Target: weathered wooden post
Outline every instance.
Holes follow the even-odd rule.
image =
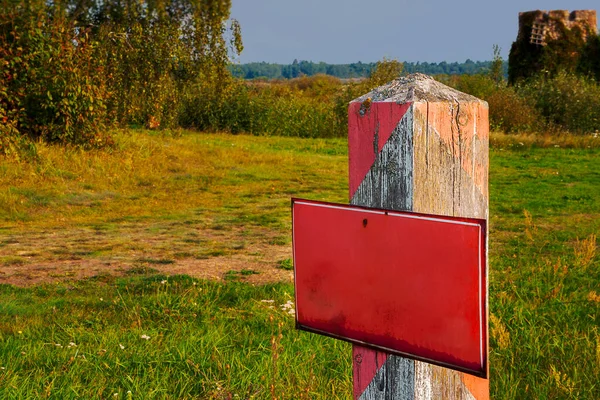
[[[349,108],[349,126],[350,204],[439,215],[488,219],[488,108],[485,102],[450,88],[422,74],[414,74],[393,81],[351,102]],[[353,349],[354,399],[489,399],[489,380],[461,372],[380,352],[354,344]]]
[[[487,318],[488,114],[487,103],[441,84],[422,74],[415,74],[395,80],[351,102],[349,108],[350,206],[299,199],[292,200],[296,319],[298,328],[350,341],[353,345],[354,398],[359,400],[436,399],[489,399]]]

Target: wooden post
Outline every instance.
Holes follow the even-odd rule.
[[[351,204],[404,211],[453,216],[488,219],[488,148],[489,128],[487,103],[448,87],[423,74],[412,74],[389,83],[351,102],[349,108],[349,172],[350,200]],[[464,373],[376,351],[353,344],[354,398],[362,400],[387,399],[489,399],[489,381]]]

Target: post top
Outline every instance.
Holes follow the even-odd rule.
[[[443,84],[435,80],[430,76],[420,73],[415,73],[395,79],[391,82],[376,88],[351,102],[363,102],[369,99],[373,102],[395,102],[401,104],[412,102],[484,102],[475,97],[459,91]]]

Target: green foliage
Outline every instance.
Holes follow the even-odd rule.
[[[438,79],[460,91],[473,95],[488,102],[491,129],[509,133],[555,131],[567,131],[580,134],[590,134],[600,130],[600,85],[590,77],[579,76],[574,73],[558,72],[546,72],[511,86],[507,85],[500,72],[501,59],[499,46],[494,46],[494,60],[493,67],[487,75],[440,76]],[[574,33],[565,30],[565,35]],[[589,64],[591,72],[593,64]],[[518,46],[518,41],[512,47]]]
[[[485,98],[489,105],[489,117],[491,129],[508,133],[540,132],[544,130],[546,126],[546,121],[541,114],[527,97],[523,96],[512,87],[504,85],[499,87]]]
[[[178,116],[182,106],[181,101],[191,89],[218,95],[231,81],[226,68],[230,55],[242,50],[239,24],[234,19],[228,32],[223,27],[229,15],[230,2],[221,0],[173,2],[169,1],[141,2],[131,0],[127,2],[123,10],[114,16],[113,9],[90,9],[92,21],[103,21],[96,33],[102,45],[100,58],[105,60],[108,66],[109,85],[115,90],[109,106],[121,124],[145,125],[150,128],[177,126]],[[199,105],[219,100],[209,96]],[[231,34],[229,42],[224,33]]]
[[[504,80],[498,81],[491,75],[465,75],[461,76],[441,76],[437,78],[444,83],[462,92],[470,94],[488,102],[489,106],[489,115],[490,127],[492,130],[501,131],[509,133],[526,132],[537,132],[543,129],[545,120],[527,99],[517,92],[515,87],[507,86]]]
[[[3,122],[0,153],[17,153],[29,139],[93,147],[99,147],[112,144],[105,130],[116,122],[120,125],[144,125],[150,128],[177,126],[183,98],[189,90],[199,88],[216,94],[217,98],[231,81],[227,66],[231,57],[242,50],[240,27],[234,19],[226,29],[231,2],[227,0],[187,0],[182,2],[173,0],[145,1],[136,0],[92,2],[67,1],[51,2],[36,0],[26,3],[0,0],[0,63],[3,67],[0,73],[0,118]]]
[[[397,60],[389,59],[385,58],[377,63],[375,68],[372,72],[369,78],[368,85],[373,88],[383,85],[399,77],[403,70],[403,64]]]
[[[278,264],[278,268],[286,270],[293,270],[293,263],[292,259],[288,258],[286,259],[280,260]]]
[[[600,36],[594,36],[589,39],[586,44],[583,50],[581,60],[578,66],[578,72],[583,75],[594,78],[598,82],[600,82]]]
[[[249,63],[230,66],[230,70],[235,77],[246,79],[291,79],[303,76],[310,76],[324,74],[342,79],[361,78],[368,78],[377,65],[376,62],[365,63],[361,62],[346,64],[329,64],[322,62],[299,61],[295,60],[297,62],[290,64],[277,64],[262,62]],[[463,63],[454,62],[450,63],[444,62],[437,63],[419,62],[403,62],[404,71],[408,73],[420,72],[429,75],[446,74],[451,75],[474,74],[484,73],[492,68],[493,61],[473,61],[468,59]],[[507,63],[503,62],[501,66],[503,76],[507,74]]]
[[[562,72],[552,77],[539,76],[523,85],[519,90],[528,99],[528,103],[534,105],[539,112],[555,127],[576,133],[591,133],[600,131],[600,85],[595,80]]]
[[[0,117],[6,125],[2,129],[3,137],[11,137],[1,152],[5,154],[15,151],[15,143],[24,143],[29,139],[42,139],[53,142],[72,143],[89,147],[96,147],[110,143],[110,139],[101,133],[108,122],[105,102],[109,93],[103,78],[104,72],[103,65],[94,61],[95,42],[90,41],[87,30],[79,29],[59,14],[51,14],[45,11],[43,3],[31,2],[28,7],[9,1],[3,1],[0,13],[0,61],[4,66],[0,79]]]
[[[493,60],[490,67],[489,74],[490,78],[498,85],[502,83],[504,79],[503,66],[504,63],[500,53],[501,53],[501,48],[497,44],[493,44]]]
[[[587,36],[586,41],[580,27],[568,28],[562,20],[554,18],[552,23],[556,28],[556,37],[546,37],[546,45],[531,44],[529,40],[536,15],[532,13],[527,13],[522,21],[524,30],[511,47],[508,66],[508,80],[510,84],[516,84],[523,80],[534,78],[538,75],[553,76],[559,73],[565,73],[569,74],[580,73],[600,79],[600,65],[598,61],[600,54],[600,39],[589,32],[585,32]]]
[[[266,83],[259,82],[248,84],[233,79],[223,92],[202,91],[200,87],[195,90],[185,99],[181,120],[182,126],[208,131],[224,131],[234,133],[246,132],[261,135],[273,135],[299,137],[332,137],[337,134],[336,121],[332,112],[331,99],[340,87],[340,82],[334,78],[322,76],[308,78],[304,77],[292,80]]]

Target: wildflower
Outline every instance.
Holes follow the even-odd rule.
[[[281,306],[282,311],[283,311],[289,314],[290,315],[295,315],[294,304],[291,300],[288,300],[287,302],[282,305]]]
[[[126,347],[121,344],[119,344],[120,349],[122,350],[126,349],[124,348]]]
[[[165,284],[167,283],[167,280],[161,280],[161,282],[160,283],[164,285]]]
[[[18,334],[22,334],[22,331],[18,331]]]
[[[144,334],[140,336],[141,339],[148,340],[150,339],[150,336],[149,336],[145,334]]]
[[[288,300],[287,302],[280,306],[283,311],[286,311],[290,309],[294,308],[294,303],[292,301]]]
[[[69,348],[74,347],[78,346],[75,344],[77,343],[71,342],[70,342],[68,346]]]

